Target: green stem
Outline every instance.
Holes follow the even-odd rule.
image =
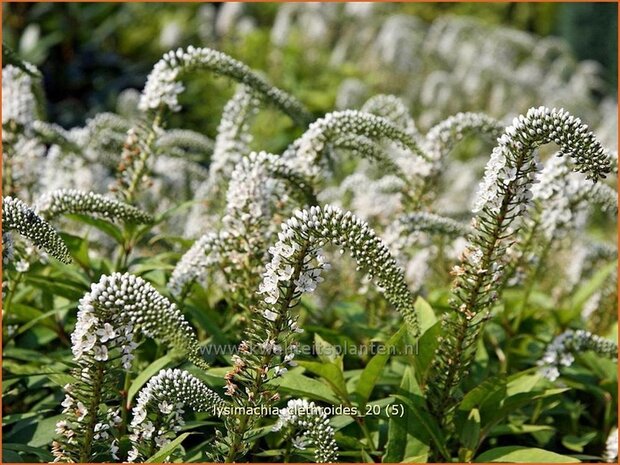
[[[275,323],[281,331],[280,325],[282,322],[282,315],[285,315],[294,296],[294,291],[295,287],[294,282],[299,276],[302,270],[304,259],[309,248],[308,242],[301,249],[299,253],[299,258],[295,264],[294,270],[289,282],[285,295],[278,312],[279,316]],[[241,449],[241,445],[244,439],[250,416],[245,414],[241,416],[240,423],[233,428],[232,435],[232,443],[229,449],[225,462],[228,463],[234,462]],[[267,352],[263,357],[257,369],[252,383],[249,388],[250,392],[247,397],[250,399],[258,399],[264,382],[262,375],[262,368],[269,366],[273,355]]]
[[[3,320],[8,322],[8,316],[11,310],[12,302],[18,286],[23,276],[23,272],[17,272],[13,280],[9,281],[9,287],[4,302]]]
[[[86,425],[82,444],[79,456],[79,463],[88,463],[92,461],[91,452],[95,426],[96,426],[98,419],[98,415],[97,415],[102,394],[102,389],[104,373],[104,364],[98,361],[94,376],[91,377],[92,395],[91,400],[87,408],[88,410],[88,421]]]
[[[141,149],[130,183],[125,193],[127,203],[133,203],[140,183],[146,171],[148,159],[151,153],[151,149],[156,137],[156,129],[160,124],[163,112],[160,107],[155,115],[147,136],[145,143],[145,148]]]

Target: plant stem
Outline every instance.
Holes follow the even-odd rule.
[[[282,315],[285,315],[295,294],[295,286],[294,282],[299,276],[302,270],[304,259],[311,245],[307,242],[301,249],[299,253],[299,258],[296,263],[283,299],[278,313],[279,315],[275,323],[278,327],[279,332],[283,331],[280,326],[283,322]],[[250,415],[241,415],[240,423],[234,427],[232,443],[230,447],[225,461],[228,463],[232,462],[236,459],[241,447],[250,418]],[[273,357],[271,353],[265,353],[256,371],[254,379],[249,389],[248,399],[257,399],[264,383],[262,375],[264,367],[268,367]]]
[[[92,393],[91,400],[87,408],[89,417],[88,423],[86,424],[85,429],[82,446],[80,452],[79,463],[90,463],[92,458],[91,454],[94,431],[98,419],[97,415],[101,398],[104,373],[104,364],[101,362],[97,362],[94,374],[91,379]]]

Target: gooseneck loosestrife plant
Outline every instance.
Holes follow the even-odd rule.
[[[5,164],[3,210],[4,315],[19,326],[9,334],[7,348],[24,332],[20,311],[38,312],[37,305],[61,307],[57,312],[33,316],[72,350],[60,366],[64,400],[53,390],[60,412],[50,450],[56,462],[224,461],[237,462],[273,457],[287,461],[486,461],[487,438],[512,432],[509,416],[519,417],[524,430],[548,430],[556,417],[545,399],[565,393],[552,385],[589,364],[603,372],[617,353],[617,344],[605,337],[613,321],[616,247],[602,242],[585,246],[565,279],[591,283],[579,292],[539,280],[585,232],[588,214],[617,212],[616,188],[602,180],[618,163],[583,123],[563,109],[532,108],[507,126],[484,113],[461,112],[430,124],[416,124],[403,98],[378,94],[359,107],[312,116],[299,101],[232,57],[213,49],[189,47],[166,53],[149,74],[143,93],[124,96],[130,112],[97,115],[82,128],[67,130],[42,120],[40,74],[34,67],[14,60],[3,71],[3,136]],[[238,87],[224,108],[215,137],[167,126],[170,112],[180,112],[185,80],[201,69],[232,79]],[[435,207],[444,187],[458,182],[447,169],[468,151],[471,133],[496,141],[470,211],[451,213]],[[289,116],[299,132],[286,134],[278,154],[254,148],[264,141],[253,137],[252,122],[267,103]],[[531,312],[554,314],[547,301],[583,318],[588,331],[563,318],[529,339],[527,358],[510,342],[532,318]],[[64,185],[31,177],[18,157],[22,152],[51,169],[55,160],[74,175]],[[321,353],[321,349],[352,341],[366,346],[378,341],[389,351],[359,355]],[[614,434],[607,423],[600,427],[600,455]],[[555,143],[557,154],[545,161],[543,144]],[[96,183],[90,192],[80,181],[87,171]],[[189,192],[189,198],[169,199],[179,186]],[[314,334],[314,352],[304,351],[310,334]],[[50,288],[38,296],[36,285]],[[333,415],[337,405],[350,409]]]
[[[471,235],[461,263],[453,271],[455,278],[452,305],[453,311],[444,319],[445,333],[442,340],[443,344],[432,365],[428,388],[432,408],[437,415],[445,420],[450,418],[449,413],[455,402],[454,393],[472,360],[478,336],[491,307],[499,296],[495,283],[500,282],[504,267],[503,258],[512,241],[512,232],[509,228],[522,217],[531,200],[531,186],[537,171],[537,162],[533,151],[542,144],[553,142],[559,146],[561,155],[571,157],[577,170],[586,174],[587,178],[595,181],[605,176],[611,169],[609,157],[601,145],[581,121],[563,111],[541,107],[530,110],[527,114],[515,119],[498,140],[499,145],[494,149],[476,198],[474,211],[478,213],[471,224],[474,231]]]

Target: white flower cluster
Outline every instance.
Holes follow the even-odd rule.
[[[338,188],[334,189],[328,200],[333,204],[339,203],[348,196],[352,196],[349,208],[368,222],[372,219],[386,219],[391,217],[402,209],[402,192],[406,185],[401,177],[390,174],[386,174],[377,179],[373,179],[364,173],[356,172],[344,179]],[[328,198],[324,189],[322,198]]]
[[[497,120],[483,113],[460,112],[447,118],[431,128],[426,136],[425,148],[430,158],[434,160],[439,160],[456,143],[460,141],[469,134],[473,132],[479,133],[487,136],[494,140],[501,135],[503,127]]]
[[[402,99],[394,95],[384,94],[377,94],[366,101],[361,109],[362,112],[369,113],[385,118],[389,120],[409,134],[414,138],[420,138],[419,132],[407,106]]]
[[[402,145],[418,156],[424,157],[422,151],[413,137],[386,118],[354,110],[345,110],[343,111],[329,113],[312,123],[307,131],[288,148],[283,155],[286,161],[290,163],[292,167],[310,178],[316,177],[321,172],[322,155],[330,144],[335,146],[338,139],[344,136],[362,136],[373,141],[391,140]]]
[[[213,204],[218,195],[223,192],[227,181],[237,163],[250,153],[250,145],[252,138],[249,128],[252,119],[258,110],[258,101],[252,91],[244,85],[239,85],[233,97],[225,105],[217,131],[213,152],[210,160],[208,178],[196,189],[195,198],[209,199],[209,205]],[[190,210],[185,228],[186,235],[193,236],[199,235],[207,223],[205,216],[205,205],[197,204]]]
[[[402,270],[398,267],[387,246],[369,227],[366,223],[349,212],[344,212],[338,208],[327,205],[323,207],[314,206],[307,210],[296,211],[293,217],[282,225],[282,230],[278,235],[279,240],[270,251],[272,259],[265,272],[259,292],[266,295],[264,300],[268,310],[262,315],[272,321],[281,316],[274,305],[279,301],[279,290],[282,284],[291,279],[295,270],[294,263],[299,257],[330,243],[349,251],[357,263],[359,269],[376,278],[386,297],[401,313],[414,332],[417,332],[417,321],[413,303],[413,298],[404,281]],[[317,258],[319,265],[308,270],[298,269],[299,276],[295,280],[295,288],[303,292],[314,291],[320,272],[325,266],[321,258]]]
[[[28,126],[37,118],[37,104],[33,89],[33,78],[21,69],[12,65],[7,65],[2,70],[2,123],[3,125],[11,121],[19,125]]]
[[[113,400],[116,391],[114,387],[122,371],[131,369],[134,351],[138,346],[137,335],[141,333],[181,350],[196,365],[202,368],[207,367],[199,352],[196,337],[191,327],[177,307],[162,296],[148,283],[141,278],[128,274],[113,273],[109,276],[102,276],[99,282],[91,284],[91,289],[80,301],[76,325],[71,337],[73,356],[78,365],[74,371],[75,383],[65,386],[66,396],[62,404],[64,416],[57,425],[61,431],[62,440],[56,449],[56,459],[85,462],[91,459],[91,451],[107,441],[108,436],[119,422],[118,415],[106,414],[99,409],[100,404]],[[76,453],[80,453],[79,457],[72,457]],[[117,449],[110,452],[115,456]],[[112,443],[113,449],[118,446]]]
[[[618,350],[617,344],[611,341],[583,330],[567,330],[554,338],[552,342],[548,345],[541,359],[537,362],[540,374],[551,381],[555,381],[560,375],[559,367],[567,367],[572,365],[575,360],[574,354],[583,351],[591,350],[600,355],[611,358],[616,359]]]
[[[81,299],[76,326],[72,336],[72,349],[75,360],[85,359],[88,364],[90,360],[105,361],[111,358],[111,353],[118,350],[124,369],[130,369],[133,357],[132,352],[137,346],[134,337],[138,329],[147,336],[167,343],[173,347],[183,350],[192,362],[199,366],[207,366],[199,353],[195,333],[178,308],[155,290],[152,285],[140,278],[130,274],[113,273],[109,276],[102,276],[99,282],[91,286],[91,291]]]
[[[77,213],[86,214],[93,214],[112,219],[118,219],[129,222],[136,223],[148,223],[153,221],[152,217],[135,207],[105,196],[91,192],[80,191],[73,189],[61,189],[47,193],[40,197],[36,205],[37,211],[44,217],[48,219],[52,219],[60,215]]]
[[[273,427],[273,431],[278,431],[289,426],[295,427],[301,429],[301,434],[292,440],[294,445],[297,449],[303,450],[309,445],[315,448],[314,454],[316,463],[330,463],[335,462],[338,458],[338,447],[334,438],[334,429],[329,424],[329,420],[323,409],[312,402],[300,399],[289,400],[285,408],[280,409],[278,421]]]
[[[173,157],[185,157],[194,158],[200,160],[204,160],[213,154],[214,148],[214,142],[206,136],[195,131],[180,129],[172,129],[164,132],[156,141],[155,146],[160,153],[164,153]]]
[[[143,111],[167,107],[172,111],[179,111],[178,95],[185,89],[179,81],[181,73],[199,69],[206,69],[218,74],[227,76],[240,82],[251,88],[265,99],[278,107],[296,121],[303,123],[309,119],[306,111],[299,102],[285,92],[270,85],[266,80],[255,73],[244,64],[221,52],[212,49],[189,46],[185,49],[180,48],[175,51],[168,52],[157,62],[149,75],[139,103],[139,108]]]
[[[264,152],[253,152],[238,162],[232,173],[227,192],[226,199],[225,213],[222,219],[223,227],[220,233],[209,232],[203,235],[178,262],[172,275],[169,286],[175,296],[181,296],[188,290],[191,283],[203,276],[208,267],[216,263],[228,275],[234,275],[234,270],[244,272],[258,279],[264,263],[262,251],[266,251],[268,241],[275,235],[277,226],[272,220],[274,212],[284,206],[290,198],[299,196],[298,202],[303,205],[315,202],[313,192],[309,183],[293,170],[278,156]],[[227,288],[232,289],[243,287],[241,282],[227,282]],[[246,284],[257,285],[255,281]]]
[[[618,459],[618,427],[613,428],[608,437],[606,443],[606,448],[603,455],[604,460],[609,463],[617,463]]]
[[[55,230],[32,209],[20,200],[12,197],[3,197],[2,220],[3,232],[14,230],[23,236],[29,239],[38,247],[42,248],[59,260],[64,263],[69,263],[71,259],[69,252],[65,244]]]
[[[617,212],[617,193],[614,189],[607,185],[586,180],[572,172],[565,157],[554,156],[548,160],[538,178],[538,182],[532,188],[533,199],[540,202],[540,216],[541,226],[548,239],[565,235],[568,230],[576,228],[580,219],[584,218],[588,207],[597,204],[605,211]]]
[[[264,152],[253,152],[238,163],[232,173],[226,197],[226,209],[223,222],[227,230],[234,236],[246,236],[247,241],[253,229],[252,225],[270,220],[277,200],[283,204],[287,199],[287,194],[284,190],[285,186],[290,188],[286,190],[293,196],[299,194],[301,203],[304,204],[312,199],[312,191],[310,186],[303,178],[288,167],[281,157]],[[287,180],[293,186],[286,186],[281,180]],[[251,240],[248,246],[252,246]]]
[[[464,236],[471,232],[470,227],[454,219],[428,212],[413,212],[400,217],[394,222],[393,226],[400,236],[407,236],[421,232],[434,233],[451,237]]]
[[[206,270],[220,261],[222,257],[222,252],[226,246],[228,235],[226,232],[216,233],[210,232],[199,238],[177,263],[173,271],[167,286],[175,297],[182,297],[186,293],[193,282],[201,277],[205,275]]]
[[[562,155],[569,155],[574,161],[576,170],[587,174],[588,179],[596,180],[610,171],[611,164],[607,153],[580,119],[572,116],[562,109],[558,110],[540,107],[530,109],[525,116],[521,115],[513,120],[513,124],[505,129],[504,133],[498,140],[499,145],[494,149],[486,168],[484,179],[480,185],[474,207],[474,213],[488,207],[492,211],[498,209],[502,200],[501,193],[508,185],[512,186],[511,193],[518,203],[527,203],[530,195],[529,190],[532,174],[537,170],[531,165],[534,161],[532,154],[533,150],[540,145],[554,141],[560,148]],[[524,182],[522,178],[530,179]]]
[[[184,420],[185,408],[189,408],[195,412],[209,412],[214,415],[218,415],[218,409],[225,405],[224,400],[197,378],[185,371],[177,369],[167,369],[161,371],[149,380],[147,384],[139,392],[136,403],[132,411],[132,420],[129,428],[131,441],[133,446],[128,455],[128,461],[133,462],[141,458],[146,459],[173,439],[185,423]]]
[[[239,161],[232,172],[226,197],[226,209],[223,221],[228,231],[235,236],[246,235],[252,232],[252,225],[270,218],[274,207],[274,196],[282,196],[281,184],[271,173],[270,166],[282,164],[280,158],[275,155],[264,152],[253,152],[248,156]]]
[[[252,137],[249,131],[251,121],[258,110],[258,100],[250,88],[240,85],[234,95],[225,105],[219,125],[218,125],[213,154],[209,168],[210,172],[209,176],[212,183],[216,182],[218,177],[222,176],[227,177],[241,158],[249,154]]]

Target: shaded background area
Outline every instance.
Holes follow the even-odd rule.
[[[142,89],[148,72],[163,53],[171,48],[193,44],[219,48],[257,69],[269,69],[269,64],[259,50],[268,44],[270,31],[279,5],[267,3],[243,5],[254,23],[235,23],[234,28],[245,28],[248,32],[240,36],[221,26],[227,22],[217,19],[221,4],[215,4],[215,14],[206,12],[202,4],[124,3],[12,3],[3,5],[3,41],[23,58],[41,67],[45,77],[45,89],[49,100],[48,117],[66,127],[81,125],[86,118],[99,112],[113,109],[119,92],[127,88]],[[602,65],[610,93],[615,93],[617,81],[617,5],[610,3],[514,3],[492,4],[470,3],[418,3],[414,4],[391,4],[383,6],[385,14],[403,13],[415,15],[429,22],[444,14],[473,15],[487,23],[505,25],[544,36],[557,35],[567,40],[579,60],[594,59]],[[297,95],[317,112],[329,108],[335,97],[323,89],[336,89],[343,78],[356,77],[356,69],[316,69],[319,78],[314,80],[316,87],[301,87]],[[270,77],[278,86],[296,85],[298,75],[306,72],[303,54],[288,57],[282,70],[269,70]],[[211,115],[208,108],[194,110],[183,118],[191,126]],[[215,95],[208,106],[220,108],[226,98]],[[230,24],[239,18],[230,17]]]

